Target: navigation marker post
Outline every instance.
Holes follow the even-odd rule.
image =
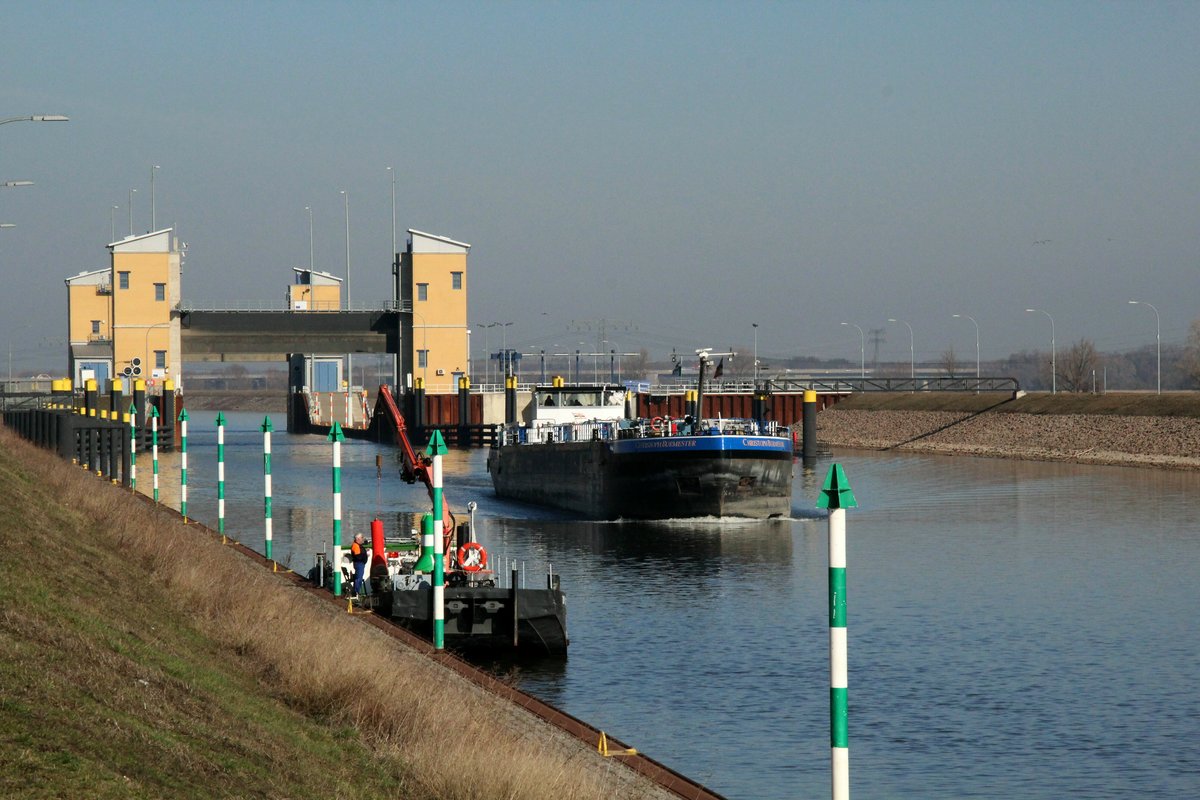
[[[217,433],[217,481],[218,521],[218,532],[221,533],[224,542],[225,495],[224,448],[224,436],[226,420],[222,412],[218,412],[216,419]]]
[[[153,498],[156,504],[159,502],[159,473],[158,450],[158,423],[160,415],[157,406],[151,406],[152,455],[153,477]]]
[[[847,649],[845,509],[858,505],[841,465],[834,462],[829,472],[816,507],[828,509],[830,645],[830,707],[832,800],[849,800],[848,717],[848,664]]]
[[[444,550],[442,457],[449,451],[439,430],[435,429],[425,450],[425,456],[432,456],[432,493],[433,511],[432,524],[434,544],[433,599],[433,642],[435,649],[441,650],[444,646]]]
[[[132,491],[136,491],[136,440],[137,436],[136,419],[136,409],[135,404],[131,403],[128,416],[130,437],[129,439],[130,487]]]
[[[333,592],[336,597],[340,597],[342,593],[342,580],[341,565],[342,555],[341,538],[342,524],[341,515],[342,509],[341,486],[341,444],[345,438],[339,423],[335,420],[327,437],[327,441],[331,442],[333,446],[332,487],[333,497],[333,521],[332,525],[333,545]]]
[[[187,518],[187,424],[188,416],[186,408],[182,408],[179,415],[180,446],[180,512],[186,524]]]
[[[263,435],[264,498],[264,534],[265,550],[264,554],[267,559],[273,560],[272,551],[272,488],[271,465],[271,436],[273,428],[269,415],[264,418],[261,428]]]

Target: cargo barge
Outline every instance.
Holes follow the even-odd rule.
[[[708,517],[776,518],[790,516],[793,469],[793,445],[787,429],[770,422],[738,419],[631,419],[627,414],[627,396],[624,387],[568,386],[558,384],[536,389],[533,422],[527,426],[509,426],[491,450],[486,464],[499,497],[564,509],[592,519],[662,519]],[[702,388],[705,360],[702,355],[700,384]]]

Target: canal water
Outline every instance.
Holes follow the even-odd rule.
[[[1200,797],[1200,503],[1200,473],[851,451],[837,454],[860,505],[847,512],[850,766],[852,793],[861,798]],[[479,534],[495,560],[515,560],[537,586],[550,562],[568,594],[571,651],[568,661],[502,666],[523,689],[591,723],[730,798],[816,798],[829,796],[829,700],[826,520],[814,507],[830,461],[797,472],[791,521],[616,523],[581,521],[548,510],[499,501],[491,492],[483,450],[454,451],[445,458],[445,495],[458,514],[475,499]],[[273,435],[274,554],[302,572],[331,541],[331,447],[323,438]],[[392,534],[429,506],[423,488],[400,482],[396,448],[349,441],[343,445],[344,532],[364,531],[377,514]],[[262,415],[234,413],[226,429],[227,531],[262,551]],[[189,412],[189,515],[216,526],[216,412]],[[178,455],[161,459],[162,500],[178,506]],[[149,491],[149,455],[139,452],[139,489]],[[377,479],[376,454],[383,455],[382,480]]]

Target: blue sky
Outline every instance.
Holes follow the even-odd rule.
[[[396,167],[398,225],[470,242],[471,323],[510,321],[507,344],[526,349],[596,345],[599,319],[608,320],[609,344],[662,356],[672,348],[751,346],[755,321],[763,359],[798,353],[858,360],[859,334],[840,321],[886,330],[881,359],[905,361],[911,323],[917,359],[935,360],[952,345],[964,360],[974,354],[974,327],[957,312],[979,321],[984,359],[1049,347],[1049,322],[1030,305],[1053,314],[1059,345],[1088,337],[1103,351],[1153,345],[1154,313],[1127,300],[1151,301],[1161,312],[1164,343],[1182,342],[1196,316],[1200,228],[1200,4],[1190,3],[181,3],[1,3],[0,117],[63,112],[69,124],[16,123],[0,127],[0,180],[34,180],[35,186],[0,190],[0,256],[0,347],[12,347],[14,368],[65,369],[65,277],[105,265],[109,234],[127,234],[130,188],[135,232],[150,229],[150,169],[154,164],[157,226],[174,225],[189,246],[183,284],[186,305],[279,304],[292,267],[308,265],[308,205],[313,209],[316,267],[345,273],[345,189],[350,195],[351,291],[355,302],[390,299],[391,166]]]

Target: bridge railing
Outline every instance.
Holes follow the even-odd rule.
[[[1020,388],[1018,379],[1011,377],[918,377],[907,378],[884,378],[880,377],[823,379],[773,379],[766,382],[769,391],[781,392],[811,390],[820,393],[878,392],[926,392],[930,391],[953,392],[1017,392]]]

